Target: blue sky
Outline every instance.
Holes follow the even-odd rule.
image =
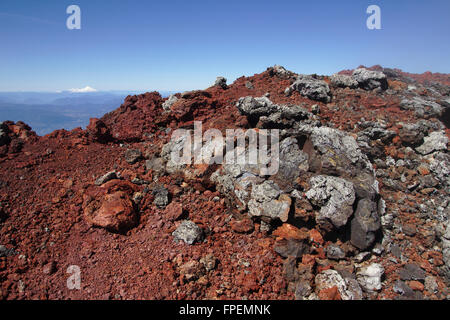
[[[0,91],[51,91],[90,86],[99,90],[188,90],[208,87],[220,74],[231,81],[240,76],[263,72],[269,65],[280,64],[298,73],[331,74],[340,70],[365,65],[380,64],[387,67],[397,67],[409,72],[420,72],[428,71],[450,73],[450,0],[340,1],[267,1],[167,0],[163,1],[111,0],[59,0],[47,1],[1,0],[0,8]],[[367,30],[366,25],[366,9],[371,3],[381,7],[382,30]],[[67,30],[66,25],[66,8],[72,4],[80,5],[82,25],[81,30]]]

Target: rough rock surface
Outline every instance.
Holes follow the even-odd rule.
[[[111,171],[103,175],[95,180],[95,185],[99,186],[111,180],[119,178],[117,177],[117,173],[115,171]]]
[[[330,93],[331,95],[330,89],[328,85],[325,81],[306,75],[299,75],[296,81],[290,86],[291,90],[297,91],[302,95],[307,97],[313,100],[325,102],[330,102],[331,98]]]
[[[433,132],[429,134],[430,135],[424,138],[424,143],[420,146],[415,149],[420,153],[424,155],[429,154],[435,151],[445,150],[447,149],[448,139],[444,131],[436,131],[438,132]]]
[[[178,101],[178,97],[172,94],[168,98],[162,105],[163,109],[166,111],[170,111],[171,106]]]
[[[376,203],[366,198],[359,200],[351,224],[351,243],[355,246],[361,250],[364,250],[374,243],[376,235],[375,233],[379,230],[381,226],[380,217],[378,212]]]
[[[195,224],[194,222],[186,220],[184,220],[177,228],[172,234],[175,240],[181,240],[185,242],[187,244],[191,245],[198,241],[202,240],[203,233],[202,229]]]
[[[214,86],[218,86],[224,89],[228,88],[227,87],[227,83],[226,85],[227,79],[223,77],[217,77],[216,82],[215,80]]]
[[[360,268],[356,273],[358,282],[364,290],[370,292],[377,291],[381,290],[382,286],[382,277],[384,273],[384,269],[381,265],[376,263],[371,264]]]
[[[331,288],[336,287],[339,293],[339,298],[343,300],[358,300],[362,299],[362,293],[361,289],[356,282],[352,282],[352,279],[345,279],[335,270],[328,269],[328,270],[323,271],[316,276],[315,279],[316,290],[319,297],[323,291]]]
[[[352,78],[357,81],[360,87],[367,90],[371,90],[379,88],[383,90],[386,90],[388,86],[387,78],[386,75],[381,72],[377,71],[369,70],[364,68],[360,68],[353,71]]]
[[[329,176],[324,176],[321,175],[311,178],[310,183],[311,188],[307,191],[306,196],[313,204],[321,207],[316,219],[317,222],[322,226],[331,230],[332,227],[339,228],[345,225],[348,219],[353,213],[353,204],[355,200],[355,191],[352,183],[340,178]]]
[[[338,87],[344,88],[346,87],[350,88],[354,88],[358,87],[358,81],[357,81],[350,76],[346,75],[338,74],[334,74],[330,77],[330,81],[333,86]]]
[[[120,180],[111,180],[100,187],[91,188],[84,196],[83,204],[85,220],[94,226],[101,227],[116,232],[125,231],[135,225],[138,219],[131,197],[132,193],[137,189],[129,182]]]

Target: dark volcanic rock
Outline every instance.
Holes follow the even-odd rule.
[[[381,226],[380,218],[378,214],[376,203],[368,199],[361,199],[358,203],[356,208],[355,215],[351,223],[351,243],[355,246],[361,250],[367,249],[375,241],[376,233],[379,230]]]
[[[167,189],[161,186],[158,186],[154,188],[152,192],[154,196],[154,203],[157,207],[162,208],[166,207],[169,202],[169,194]]]
[[[307,97],[313,100],[325,102],[331,102],[331,93],[328,85],[325,81],[317,79],[311,76],[303,75],[299,75],[296,81],[291,85],[291,89],[298,91],[302,95]]]
[[[426,272],[417,265],[413,264],[409,263],[411,264],[407,264],[399,271],[399,275],[401,280],[425,280],[426,274]]]
[[[303,254],[308,253],[308,247],[303,241],[294,239],[282,239],[275,244],[274,249],[279,255],[285,258],[292,257],[297,258],[301,258]]]

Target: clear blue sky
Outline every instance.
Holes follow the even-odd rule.
[[[358,66],[380,64],[387,67],[397,67],[406,71],[420,73],[426,71],[450,73],[450,1],[446,0],[332,1],[294,1],[176,0],[153,1],[121,0],[52,0],[0,0],[0,91],[51,91],[90,86],[99,90],[179,90],[204,88],[214,82],[216,76],[223,75],[231,81],[240,76],[262,72],[268,66],[280,64],[298,73],[331,74],[340,70]],[[82,12],[82,30],[68,30],[66,26],[66,8],[73,3],[79,5]],[[381,7],[382,30],[367,30],[366,25],[366,9],[371,3]]]

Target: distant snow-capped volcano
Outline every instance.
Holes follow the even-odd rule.
[[[93,88],[89,86],[87,86],[83,88],[75,88],[69,89],[70,92],[75,93],[84,93],[93,92],[97,92],[98,90]]]

